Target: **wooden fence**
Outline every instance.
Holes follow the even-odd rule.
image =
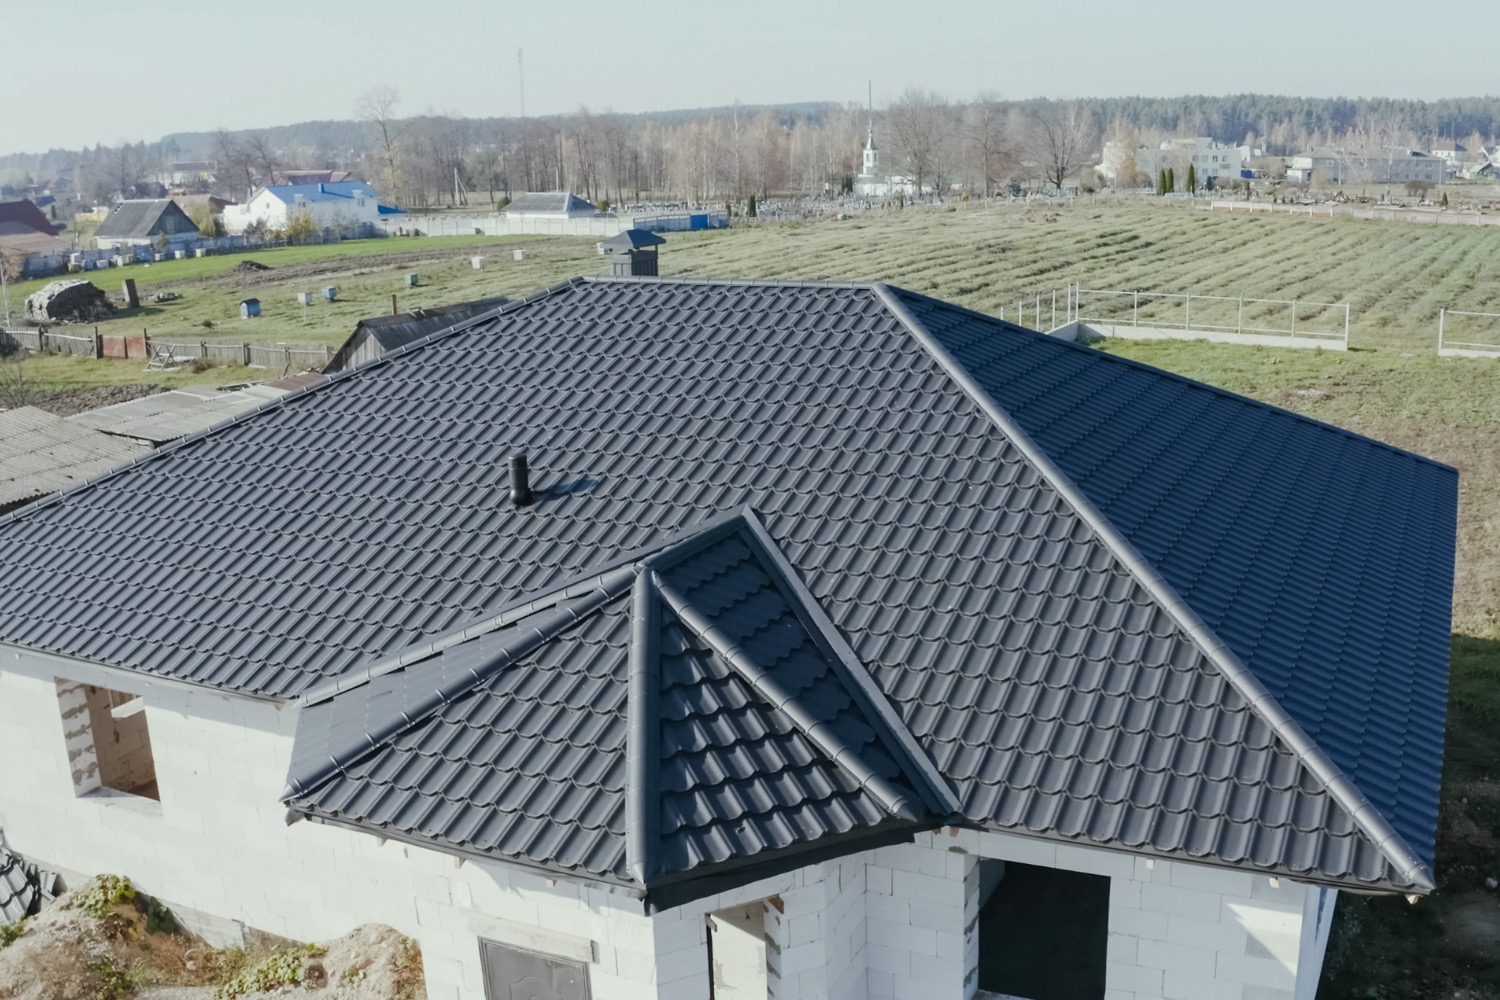
[[[145,360],[163,351],[180,364],[198,359],[292,372],[320,366],[331,358],[335,349],[332,345],[272,344],[202,340],[183,341],[154,338],[147,333],[132,335],[60,333],[38,329],[0,330],[0,356],[20,350],[32,353],[59,354],[100,359]]]

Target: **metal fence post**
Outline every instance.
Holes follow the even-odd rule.
[[[1184,331],[1186,331],[1190,328],[1191,306],[1191,297],[1190,294],[1184,296],[1185,300],[1185,308]]]
[[[251,362],[251,345],[246,341],[242,346],[243,351],[244,365],[248,367]]]
[[[1051,326],[1054,330],[1057,326],[1056,317],[1056,292],[1054,288],[1052,293],[1051,314]]]
[[[1444,344],[1445,308],[1440,308],[1439,339],[1438,350],[1441,354]]]
[[[1296,311],[1297,303],[1294,299],[1291,304],[1291,327],[1289,335],[1291,336],[1295,336],[1296,323]]]
[[[1139,292],[1138,290],[1133,292],[1133,311],[1132,326],[1138,326]]]
[[[1345,347],[1347,348],[1349,337],[1350,313],[1350,305],[1346,302],[1344,306],[1345,310],[1344,339]]]
[[[1243,296],[1238,297],[1237,326],[1236,333],[1240,335],[1243,331]]]

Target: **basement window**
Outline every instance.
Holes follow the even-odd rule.
[[[980,869],[980,891],[978,988],[983,991],[1026,1000],[1102,1000],[1105,994],[1108,923],[1109,878],[1102,876],[995,860],[983,860]]]
[[[763,1000],[772,995],[778,978],[779,950],[777,945],[783,905],[779,897],[771,897],[739,906],[726,908],[706,915],[711,1000]]]
[[[80,795],[99,793],[105,790],[156,800],[160,799],[144,701],[143,697],[99,686],[82,684],[60,679],[56,682],[70,768],[76,793]]]
[[[489,940],[481,939],[481,963],[486,1000],[589,1000],[590,995],[586,965],[580,961],[574,961],[520,949]]]

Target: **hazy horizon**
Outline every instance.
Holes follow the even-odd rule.
[[[1408,8],[1383,0],[1298,10],[1296,23],[1208,4],[1167,18],[1127,10],[1117,2],[1079,0],[1065,17],[1031,8],[995,12],[994,4],[955,0],[940,19],[910,16],[910,6],[882,0],[811,5],[765,0],[748,15],[678,0],[658,0],[636,26],[614,27],[622,8],[595,0],[580,0],[567,15],[546,14],[536,7],[434,0],[419,7],[372,0],[354,10],[292,7],[234,11],[236,27],[207,32],[204,17],[183,17],[180,5],[148,0],[129,5],[80,0],[80,28],[60,46],[17,44],[0,86],[0,106],[10,109],[0,130],[0,155],[158,139],[172,133],[266,128],[309,121],[353,118],[359,95],[380,86],[397,88],[402,116],[433,111],[471,117],[513,117],[522,111],[517,49],[524,49],[525,111],[532,115],[566,114],[580,107],[635,113],[743,104],[864,103],[869,80],[879,108],[913,85],[961,100],[988,91],[1007,99],[1260,93],[1304,97],[1386,97],[1425,100],[1484,95],[1493,89],[1485,32],[1441,32],[1435,54],[1414,50]]]

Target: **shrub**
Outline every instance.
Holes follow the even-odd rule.
[[[306,948],[293,946],[277,951],[254,966],[241,971],[215,989],[214,1000],[232,1000],[248,993],[265,991],[302,982],[304,973],[303,961],[307,954]]]
[[[97,919],[102,919],[109,915],[117,905],[135,900],[136,891],[129,879],[123,876],[105,874],[99,876],[82,889],[75,898],[75,904],[88,915]]]
[[[0,949],[7,947],[22,936],[25,931],[25,917],[12,923],[0,924]]]
[[[86,970],[94,976],[94,989],[93,1000],[127,1000],[135,995],[141,987],[151,984],[152,978],[147,968],[139,962],[127,967],[120,965],[110,957],[87,963]]]

